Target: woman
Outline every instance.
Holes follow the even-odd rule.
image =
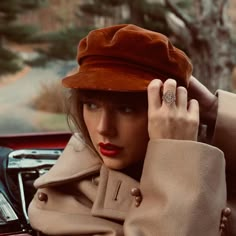
[[[59,159],[49,172],[36,180],[35,186],[38,190],[29,207],[29,216],[32,227],[43,234],[50,235],[118,235],[135,236],[200,235],[215,236],[227,231],[227,220],[230,213],[226,200],[225,161],[223,150],[226,154],[230,150],[217,135],[217,126],[223,127],[224,112],[216,118],[217,111],[222,109],[220,98],[230,96],[224,92],[219,92],[219,100],[201,85],[195,78],[191,77],[192,67],[190,60],[183,52],[172,45],[164,35],[132,25],[118,25],[92,31],[80,42],[78,49],[78,62],[80,66],[78,72],[63,79],[63,85],[71,89],[70,107],[69,114],[78,129],[78,133],[73,136]],[[198,141],[200,121],[209,126],[208,135],[214,134],[211,145]],[[223,146],[222,150],[214,146],[214,142]]]

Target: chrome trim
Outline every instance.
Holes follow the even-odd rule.
[[[19,188],[20,192],[21,202],[23,213],[27,223],[29,224],[29,220],[27,212],[26,203],[24,189],[24,187],[22,175],[25,174],[35,173],[35,171],[26,171],[24,172],[19,172],[18,175],[18,180]]]
[[[27,149],[24,149],[20,150],[16,150],[11,152],[8,157],[8,169],[29,169],[29,170],[45,168],[50,167],[56,163],[57,158],[61,155],[62,151],[60,150],[45,150]]]
[[[15,171],[17,174],[18,179],[18,183],[20,194],[22,209],[26,221],[29,225],[29,220],[27,212],[27,208],[26,204],[25,193],[24,180],[23,178],[27,175],[33,174],[37,174],[40,176],[46,173],[55,163],[62,152],[62,150],[52,149],[22,149],[20,150],[15,150],[11,152],[8,156],[8,167],[7,167],[9,171]],[[5,219],[0,219],[0,221],[2,220],[3,221]]]
[[[20,158],[25,157],[40,158],[45,159],[43,158],[49,159],[47,158],[51,157],[55,158],[55,156],[60,156],[62,152],[61,150],[47,149],[49,150],[41,149],[18,149],[20,150],[15,150],[10,153],[9,156],[9,157]]]
[[[0,225],[11,221],[18,220],[18,218],[15,212],[12,207],[8,202],[7,200],[1,192],[0,193]]]

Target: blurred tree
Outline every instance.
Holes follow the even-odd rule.
[[[110,0],[93,0],[79,5],[79,11],[78,16],[79,14],[82,19],[83,15],[97,16],[101,16],[105,18],[110,19],[110,24],[127,23],[132,23],[148,29],[161,32],[169,36],[170,32],[165,16],[167,9],[161,2],[157,1],[152,1],[150,2],[146,0],[114,0],[108,1]],[[124,9],[128,12],[122,17],[122,12]],[[97,18],[94,18],[94,24],[97,25],[96,22]],[[100,25],[97,27],[101,27]]]
[[[120,11],[119,6],[126,6],[129,13],[127,18],[116,20],[112,23],[132,23],[143,27],[149,29],[163,33],[170,37],[171,41],[186,52],[192,60],[194,67],[194,75],[200,80],[212,91],[214,91],[219,88],[227,90],[231,90],[231,75],[233,67],[235,63],[233,55],[231,38],[226,9],[227,0],[164,0],[162,1],[154,0],[93,0],[80,5],[80,11],[86,14],[98,16],[102,16],[106,18],[114,18],[116,10]]]
[[[132,23],[151,30],[161,32],[168,36],[173,43],[178,47],[184,50],[191,59],[194,66],[194,70],[193,74],[207,86],[212,91],[218,89],[231,90],[231,77],[232,71],[235,61],[234,62],[231,38],[226,9],[227,0],[156,0],[91,0],[82,2],[75,13],[78,17],[79,23],[89,27],[83,27],[73,26],[64,30],[44,36],[44,40],[50,43],[46,51],[39,50],[42,56],[33,63],[41,64],[51,59],[59,59],[66,60],[75,58],[77,45],[80,39],[88,33],[93,28],[106,26],[111,24],[126,23]]]
[[[43,34],[37,37],[37,40],[43,42],[47,43],[48,47],[43,49],[38,49],[39,57],[29,63],[35,66],[42,66],[52,60],[66,60],[75,59],[78,42],[91,30],[101,25],[96,24],[97,20],[95,16],[100,17],[106,17],[114,23],[126,23],[131,22],[149,29],[170,35],[171,31],[169,29],[166,18],[166,12],[167,8],[158,2],[149,3],[144,0],[94,0],[92,1],[84,1],[84,3],[78,5],[78,8],[75,13],[81,25],[84,25],[84,27],[76,25],[76,22],[69,27],[63,29],[57,32],[54,32]],[[122,7],[125,5],[130,13],[127,18],[122,18]],[[185,3],[180,3],[181,7],[186,7],[189,5]]]
[[[63,29],[59,31],[47,33],[39,35],[38,35],[36,40],[41,42],[42,43],[47,43],[47,47],[43,49],[42,48],[36,49],[39,55],[36,59],[27,62],[29,64],[33,66],[43,66],[47,64],[48,62],[58,60],[66,60],[64,61],[75,59],[76,55],[77,48],[78,42],[92,29],[88,27],[81,27],[71,26]]]
[[[218,88],[226,90],[232,90],[232,71],[235,64],[235,60],[233,48],[234,48],[230,30],[230,22],[227,10],[227,0],[192,0],[192,11],[187,13],[177,6],[170,0],[165,0],[166,5],[169,9],[169,13],[167,15],[167,22],[177,41],[182,42],[192,61],[194,66],[194,75],[200,80],[212,91],[216,91]]]
[[[21,25],[17,20],[18,14],[22,14],[26,11],[38,8],[46,1],[44,0],[8,0],[6,1],[0,1],[0,56],[1,54],[0,63],[0,75],[8,74],[9,73],[13,73],[21,69],[24,63],[22,58],[15,52],[14,52],[9,48],[7,43],[10,42],[25,43],[30,41],[32,34],[33,36],[37,32],[37,28],[33,26],[29,25]]]

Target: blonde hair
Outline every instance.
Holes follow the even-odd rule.
[[[83,112],[83,102],[81,98],[82,96],[81,91],[77,89],[72,89],[74,88],[70,89],[69,97],[66,105],[67,121],[70,129],[73,133],[75,132],[79,132],[79,135],[86,144],[95,151],[87,129],[86,125],[84,121]]]

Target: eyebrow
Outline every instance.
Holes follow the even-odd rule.
[[[138,93],[134,93],[116,92],[109,92],[97,91],[91,92],[93,91],[86,91],[88,92],[81,93],[80,99],[82,102],[88,100],[94,100],[107,102],[108,101],[117,104],[136,104],[141,102],[142,103],[147,103],[147,94],[143,92]]]

